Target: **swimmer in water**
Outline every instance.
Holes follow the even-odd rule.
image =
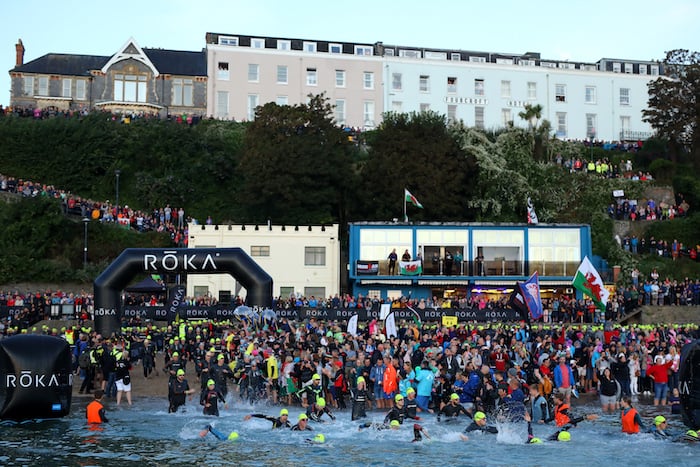
[[[482,411],[478,411],[474,414],[472,423],[465,428],[464,433],[469,433],[473,432],[478,431],[485,433],[497,434],[499,430],[495,427],[487,425],[486,415]],[[461,434],[460,437],[464,442],[469,440],[468,436]]]
[[[307,407],[306,414],[310,420],[317,422],[326,422],[321,418],[325,413],[332,419],[330,420],[335,420],[336,418],[328,408],[326,405],[326,400],[322,397],[318,397],[315,402],[314,402]]]
[[[412,442],[420,442],[423,440],[422,439],[423,434],[426,438],[431,439],[427,431],[422,426],[418,424],[414,424],[413,426],[414,438]]]
[[[233,431],[228,435],[226,435],[220,431],[217,430],[210,425],[207,425],[204,430],[202,430],[199,434],[200,437],[203,438],[209,433],[213,435],[219,440],[225,440],[234,441],[238,439],[239,435],[237,432]]]
[[[367,428],[371,428],[377,430],[386,430],[388,429],[393,430],[397,430],[401,428],[401,423],[397,420],[391,420],[390,422],[380,423],[375,423],[367,422],[359,425],[358,431],[360,431]]]
[[[247,415],[244,417],[244,421],[248,421],[251,418],[259,418],[267,420],[272,422],[272,429],[285,428],[291,428],[292,426],[288,420],[288,416],[289,412],[286,408],[280,410],[279,417],[275,417],[269,416],[262,414],[256,413]]]
[[[292,426],[291,430],[294,431],[313,431],[313,430],[308,424],[308,417],[305,413],[301,413],[298,417],[298,423],[293,426]]]
[[[437,422],[441,421],[441,417],[444,416],[449,420],[447,421],[457,419],[460,414],[463,414],[471,418],[471,415],[467,409],[459,402],[459,395],[453,392],[450,397],[450,401],[441,408],[438,412],[437,417]]]

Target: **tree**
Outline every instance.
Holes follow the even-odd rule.
[[[539,123],[542,116],[543,107],[539,104],[533,105],[529,104],[525,104],[523,111],[519,112],[519,117],[528,122],[528,127],[532,136],[532,155],[535,160],[544,160],[546,152],[546,143],[549,138],[551,127],[550,122],[546,119]]]
[[[332,109],[324,95],[311,96],[308,103],[282,107],[272,102],[256,109],[255,119],[247,129],[244,139],[244,151],[237,172],[241,179],[234,198],[241,207],[242,221],[284,223],[288,224],[345,222],[345,190],[352,185],[352,147],[346,135],[333,121]]]
[[[643,119],[653,127],[659,135],[668,138],[672,151],[672,157],[675,163],[679,154],[688,152],[696,169],[700,169],[700,97],[700,53],[681,49],[668,51],[664,63],[665,76],[661,76],[648,84],[649,93],[648,108],[643,111]]]

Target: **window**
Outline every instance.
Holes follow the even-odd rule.
[[[229,71],[229,63],[227,62],[218,62],[218,71],[217,78],[221,80],[229,80],[230,76]]]
[[[557,122],[557,126],[556,135],[559,137],[566,137],[567,133],[567,114],[564,112],[557,112],[556,115]]]
[[[373,55],[373,47],[369,46],[355,46],[355,55],[369,56]]]
[[[597,71],[597,66],[592,64],[587,64],[582,66],[582,69],[586,71]]]
[[[260,38],[253,38],[252,40],[251,38],[251,43],[250,47],[252,48],[259,49],[264,49],[265,47],[265,40]]]
[[[513,59],[499,58],[497,58],[496,61],[497,64],[506,65],[513,65]]]
[[[455,77],[448,77],[447,80],[447,92],[450,93],[456,93],[457,91],[457,78]]]
[[[639,74],[644,75],[648,74],[647,73],[647,65],[645,64],[640,64],[639,67]]]
[[[363,75],[363,88],[369,90],[374,89],[374,73],[372,72],[364,72]]]
[[[341,99],[337,99],[335,103],[335,117],[337,125],[344,125],[346,120],[345,109],[345,100]]]
[[[251,246],[251,256],[256,257],[269,257],[270,255],[270,247],[268,246]]]
[[[392,112],[401,113],[402,111],[402,102],[400,101],[392,101]]]
[[[448,105],[447,114],[447,119],[449,123],[455,123],[457,120],[457,106],[455,105]]]
[[[86,97],[86,81],[84,80],[76,80],[76,89],[75,98],[78,100],[84,100]]]
[[[430,111],[430,104],[428,103],[421,103],[419,108],[420,110],[420,112],[426,112]]]
[[[294,293],[294,287],[292,286],[281,286],[280,288],[280,292],[279,296],[282,297],[287,298],[293,295]]]
[[[419,78],[419,90],[422,92],[429,92],[429,76],[425,75],[421,75]]]
[[[559,64],[558,62],[558,67],[562,69],[575,69],[575,63],[561,62]]]
[[[374,126],[375,108],[374,101],[364,101],[363,106],[363,121],[365,126],[372,127]]]
[[[287,51],[291,49],[291,41],[287,40],[278,40],[277,43],[277,49],[280,50]]]
[[[504,98],[510,98],[511,96],[511,83],[510,81],[502,80],[501,83],[501,97]]]
[[[469,59],[470,62],[480,63],[484,63],[486,62],[486,58],[485,57],[475,56],[470,56]]]
[[[28,96],[33,96],[34,94],[34,77],[32,76],[25,76],[23,79],[23,95]]]
[[[630,101],[629,88],[620,88],[619,93],[619,99],[620,105],[629,105]]]
[[[521,66],[536,66],[536,61],[531,59],[519,59],[517,63]]]
[[[400,73],[392,73],[392,90],[398,91],[402,90],[402,74]]]
[[[284,106],[288,105],[288,96],[284,95],[281,95],[276,97],[276,104],[280,106]]]
[[[288,82],[288,67],[284,65],[278,65],[277,68],[277,83],[280,84],[287,84]]]
[[[629,131],[630,127],[631,117],[629,116],[620,116],[620,128],[621,132],[624,132]]]
[[[303,50],[306,52],[316,52],[317,50],[317,46],[316,42],[303,42]]]
[[[257,64],[249,64],[248,67],[248,81],[251,82],[258,82],[259,80],[259,65]]]
[[[590,104],[595,104],[597,96],[596,95],[596,87],[594,86],[586,86],[585,89],[585,103]]]
[[[461,61],[461,54],[459,53],[451,53],[450,55],[450,59],[454,61]]]
[[[62,92],[61,96],[64,97],[70,98],[71,97],[72,85],[72,80],[69,78],[66,78],[62,79]]]
[[[631,74],[633,71],[633,64],[631,63],[625,63],[624,66],[624,72],[628,74]]]
[[[566,85],[560,84],[556,84],[555,87],[555,101],[558,102],[566,102]]]
[[[437,60],[445,60],[447,59],[447,55],[445,52],[425,51],[424,52],[424,58],[428,59]]]
[[[528,82],[527,85],[527,96],[529,100],[533,100],[537,99],[537,83],[535,82]]]
[[[391,48],[385,48],[384,51],[384,55],[387,56],[395,56],[395,50]]]
[[[39,77],[38,84],[39,87],[38,92],[39,90],[38,95],[41,96],[48,96],[49,92],[49,82],[48,77],[42,76],[43,77]]]
[[[181,106],[193,106],[193,79],[172,79],[172,105]]]
[[[336,87],[343,88],[345,87],[346,83],[346,74],[345,70],[337,70],[336,69],[335,74]]]
[[[326,251],[325,247],[305,247],[305,266],[325,266],[326,262]]]
[[[221,45],[238,46],[239,44],[238,37],[224,36],[220,36],[219,39],[219,44]]]
[[[317,84],[317,72],[316,68],[307,68],[306,73],[306,84],[309,86],[316,86]]]
[[[304,296],[307,297],[315,297],[319,299],[323,299],[326,295],[326,289],[325,287],[321,287],[305,286],[304,289]]]
[[[651,65],[650,68],[650,74],[653,76],[658,76],[659,74],[659,66],[657,65]]]
[[[226,91],[217,91],[216,108],[216,118],[228,118],[229,98],[229,93]]]
[[[400,50],[399,51],[399,56],[404,57],[410,58],[414,58],[418,59],[421,58],[421,52],[417,50],[406,50],[402,49]]]
[[[114,100],[124,102],[146,102],[147,94],[147,84],[145,75],[131,75],[115,74],[114,83]]]
[[[249,94],[247,101],[247,118],[250,122],[255,119],[255,111],[258,106],[259,98],[258,94]]]
[[[475,127],[481,129],[485,128],[484,127],[484,107],[480,106],[476,106],[475,109]]]
[[[474,94],[478,96],[482,96],[485,94],[484,81],[483,79],[475,79],[474,82]]]
[[[597,118],[596,114],[586,114],[586,134],[588,138],[594,139],[596,136],[596,124]]]
[[[329,53],[334,54],[341,54],[342,52],[342,45],[340,44],[330,44],[329,47]]]
[[[613,72],[616,73],[620,73],[621,71],[621,64],[618,62],[613,62]]]
[[[512,112],[510,108],[502,108],[501,112],[502,122],[502,126],[504,127],[508,127],[512,122]]]
[[[556,68],[556,63],[550,62],[541,62],[540,65],[541,67],[552,68]]]

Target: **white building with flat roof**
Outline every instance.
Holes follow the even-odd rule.
[[[188,248],[241,248],[273,278],[273,295],[287,297],[293,293],[306,296],[327,297],[339,293],[340,281],[340,245],[338,224],[328,225],[283,226],[279,225],[200,225],[190,226]],[[187,275],[187,295],[196,297],[210,294],[221,302],[228,302],[228,297],[245,296],[247,291],[228,274]]]
[[[335,107],[335,117],[338,124],[367,129],[379,125],[383,111],[408,112],[430,110],[446,115],[450,120],[462,120],[466,125],[496,130],[507,125],[528,126],[517,114],[528,104],[543,106],[542,118],[549,120],[557,137],[564,139],[594,139],[610,141],[646,139],[652,134],[651,127],[641,119],[648,100],[647,84],[664,72],[659,62],[603,58],[595,63],[542,59],[538,53],[503,54],[451,49],[434,49],[385,45],[381,42],[369,44],[208,33],[206,38],[208,71],[207,113],[213,117],[252,121],[256,106],[271,102],[290,105],[305,102],[309,94],[325,93]]]

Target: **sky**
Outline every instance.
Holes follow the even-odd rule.
[[[94,0],[25,0],[17,1],[3,0],[0,9],[4,23],[0,31],[0,61],[6,71],[0,74],[0,104],[8,106],[10,95],[9,70],[15,66],[15,44],[20,37],[25,47],[25,63],[48,53],[70,53],[111,56],[132,36],[141,47],[183,50],[200,50],[205,47],[206,32],[369,43],[380,41],[388,44],[509,53],[540,52],[543,58],[593,62],[603,57],[640,60],[663,59],[666,51],[681,48],[700,51],[700,0],[498,0],[485,1],[467,0],[373,0],[355,0],[348,2],[324,0],[121,0],[117,2]]]

